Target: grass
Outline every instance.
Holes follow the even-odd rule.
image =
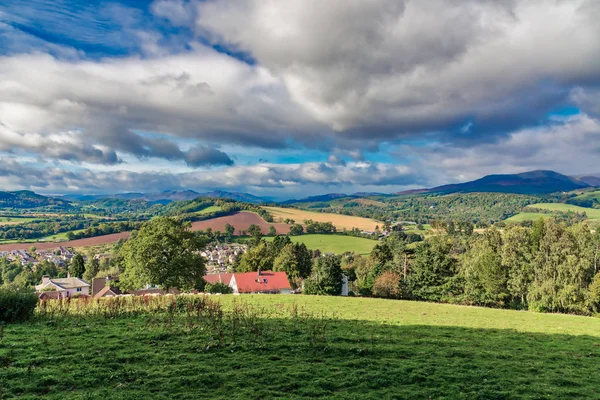
[[[505,221],[510,222],[535,221],[541,218],[552,218],[556,214],[546,213],[523,212],[520,213],[515,215],[505,220]]]
[[[67,241],[68,239],[68,233],[73,232],[71,233],[76,234],[86,230],[87,229],[78,229],[80,230],[75,230],[67,232],[58,233],[53,235],[47,236],[39,239],[37,240],[43,242],[48,241],[52,241],[50,242],[59,241]]]
[[[600,319],[593,318],[375,299],[269,295],[219,297],[225,309],[233,310],[246,303],[265,311],[241,318],[225,316],[221,325],[182,316],[172,318],[142,315],[112,318],[84,318],[66,317],[5,326],[0,338],[0,379],[5,398],[118,398],[183,398],[260,399],[264,398],[413,399],[487,399],[600,398],[598,361],[600,357]],[[319,316],[323,311],[336,317]]]
[[[600,209],[595,209],[582,207],[574,205],[561,203],[538,203],[528,206],[532,208],[536,208],[553,211],[566,212],[571,211],[579,213],[585,212],[589,219],[600,219]]]
[[[222,211],[222,207],[218,206],[210,206],[206,208],[197,212],[197,214],[206,214],[219,211]]]
[[[310,249],[314,250],[318,249],[324,253],[330,253],[341,254],[347,252],[353,252],[356,254],[364,255],[369,254],[373,248],[378,242],[374,240],[362,238],[343,235],[325,234],[306,234],[308,235],[294,236],[290,236],[290,238],[294,243],[298,242],[303,243]],[[272,237],[267,237],[266,240],[272,240]]]
[[[583,192],[576,197],[576,199],[581,200],[591,200],[595,199],[600,202],[600,190],[595,190],[591,191],[587,191]]]
[[[0,217],[0,225],[15,225],[39,220],[39,218],[23,217]]]
[[[286,219],[290,218],[294,220],[298,223],[303,224],[305,220],[311,220],[319,222],[331,222],[338,230],[358,228],[362,230],[375,231],[376,226],[382,227],[382,223],[372,219],[338,214],[314,212],[291,208],[269,207],[263,207],[272,214],[275,220],[283,222]]]

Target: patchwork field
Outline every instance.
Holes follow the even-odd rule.
[[[290,218],[301,224],[306,220],[311,220],[319,222],[330,222],[340,230],[345,229],[359,228],[360,230],[374,231],[376,226],[382,227],[382,223],[371,219],[359,217],[336,214],[313,212],[291,208],[269,207],[263,207],[273,215],[275,221],[281,222],[286,219]]]
[[[246,230],[253,224],[258,225],[262,229],[263,234],[267,234],[270,226],[274,226],[278,234],[285,234],[289,233],[290,227],[289,225],[280,223],[269,223],[264,220],[257,214],[250,212],[237,212],[237,213],[227,216],[215,218],[203,221],[199,221],[192,223],[192,231],[205,230],[210,228],[214,231],[224,232],[226,224],[232,225],[235,229],[235,235],[239,235],[241,230]]]
[[[271,295],[253,296],[219,296],[225,310],[222,318],[204,313],[197,318],[194,314],[158,315],[137,314],[126,317],[61,317],[5,326],[0,343],[0,381],[4,398],[103,398],[221,398],[225,399],[302,398],[367,399],[543,399],[599,398],[600,319],[593,318],[377,299]],[[249,308],[244,318],[234,318],[230,311]]]
[[[328,253],[341,254],[347,252],[353,252],[356,254],[364,255],[369,254],[378,241],[369,239],[362,238],[343,235],[307,234],[308,235],[292,236],[289,238],[294,242],[304,243],[308,248],[314,250],[318,249],[324,253]],[[273,237],[267,237],[266,240],[273,240]]]

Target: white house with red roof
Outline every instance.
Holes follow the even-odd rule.
[[[249,294],[254,293],[277,294],[289,294],[292,290],[286,272],[258,271],[259,272],[236,273],[208,275],[204,277],[206,282],[213,284],[219,282],[231,287],[234,294]]]

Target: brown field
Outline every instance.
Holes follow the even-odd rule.
[[[121,238],[127,239],[131,233],[127,232],[123,232],[114,234],[100,236],[70,241],[56,242],[41,242],[19,243],[8,244],[0,245],[0,251],[25,250],[29,249],[31,246],[35,246],[39,250],[46,250],[61,247],[85,247],[101,245],[117,242]]]
[[[369,199],[360,198],[355,200],[357,203],[365,205],[370,205],[380,207],[385,207],[386,205],[385,203]]]
[[[274,226],[278,234],[287,234],[290,230],[290,225],[279,223],[268,223],[255,213],[249,212],[239,212],[229,216],[220,217],[208,220],[195,222],[192,225],[192,231],[205,230],[210,227],[213,231],[225,232],[225,225],[228,223],[235,228],[235,235],[239,235],[240,230],[246,230],[253,224],[260,226],[263,234],[267,234],[270,226]]]
[[[279,234],[288,234],[291,226],[279,223],[268,223],[256,214],[249,212],[239,212],[232,215],[192,223],[192,230],[196,231],[201,230],[205,230],[210,227],[214,231],[219,231],[224,232],[226,223],[228,223],[235,227],[235,235],[238,235],[240,230],[247,230],[251,224],[255,224],[261,227],[263,234],[267,234],[269,226],[273,225]],[[98,236],[90,238],[59,242],[40,242],[18,243],[6,244],[0,245],[0,251],[26,250],[33,246],[40,250],[46,250],[61,247],[69,247],[80,248],[104,245],[117,242],[121,238],[126,239],[130,236],[130,232],[123,232],[114,234]]]
[[[381,229],[382,223],[375,220],[366,218],[336,214],[315,212],[306,211],[292,208],[263,207],[273,215],[275,221],[279,222],[289,218],[294,219],[298,223],[303,224],[305,220],[312,220],[318,222],[331,222],[338,230],[347,229],[358,228],[362,230],[375,231],[375,227],[379,225]]]

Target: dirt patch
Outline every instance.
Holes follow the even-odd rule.
[[[35,246],[37,250],[46,250],[61,247],[85,247],[102,245],[116,242],[120,239],[126,239],[130,236],[130,232],[123,232],[114,234],[92,237],[70,241],[56,242],[43,242],[21,243],[8,244],[0,245],[0,251],[25,250],[29,249],[31,246]]]

